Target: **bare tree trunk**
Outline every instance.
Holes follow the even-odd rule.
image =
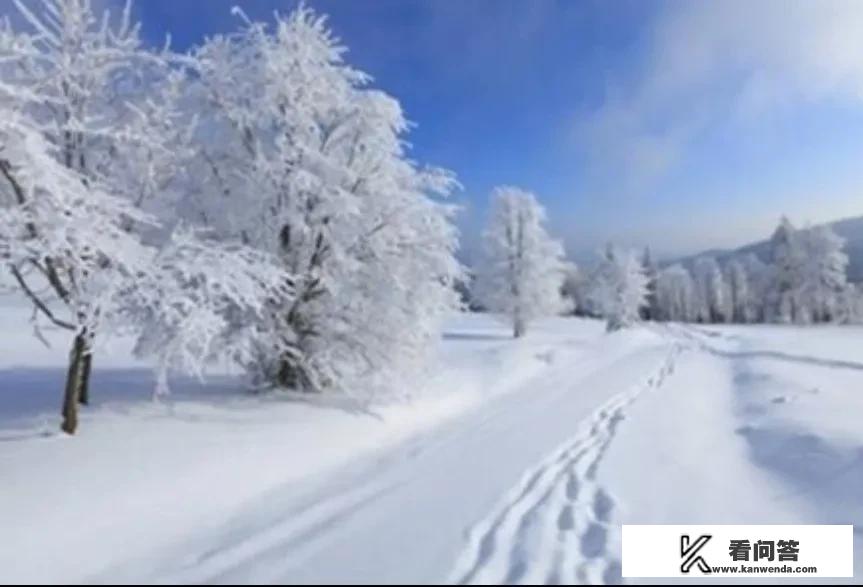
[[[63,420],[60,429],[69,434],[74,434],[78,424],[78,404],[80,400],[85,379],[84,379],[87,337],[86,332],[80,332],[75,336],[70,356],[64,395],[62,414]]]
[[[81,405],[89,405],[89,387],[92,364],[92,347],[88,344],[85,348],[85,354],[83,360],[81,383],[81,388],[78,400]]]
[[[300,382],[301,380],[299,371],[293,363],[288,359],[285,358],[281,359],[277,375],[277,383],[282,387],[287,389],[298,390],[300,387]]]

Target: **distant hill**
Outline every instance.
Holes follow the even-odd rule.
[[[827,223],[839,236],[845,239],[845,252],[849,256],[848,279],[853,282],[863,282],[863,216]],[[736,249],[726,250],[710,250],[674,261],[688,265],[697,258],[703,256],[714,256],[721,264],[730,257],[742,254],[752,253],[767,262],[769,241],[765,239]]]

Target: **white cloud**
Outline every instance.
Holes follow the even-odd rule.
[[[576,131],[598,163],[616,175],[624,175],[628,189],[639,189],[672,170],[698,133],[713,124],[733,122],[743,124],[765,115],[830,98],[863,102],[863,2],[846,0],[805,1],[801,0],[728,0],[708,2],[672,2],[658,15],[651,28],[636,76],[612,81],[610,98],[587,121],[579,124]]]

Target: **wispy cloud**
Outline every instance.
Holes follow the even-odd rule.
[[[802,0],[726,0],[713,2],[671,2],[660,11],[652,25],[636,76],[610,80],[608,100],[576,126],[577,137],[589,147],[593,160],[607,172],[624,173],[628,189],[645,188],[674,169],[698,135],[715,124],[735,124],[745,133],[747,122],[829,98],[863,102],[863,3],[847,0],[806,1]]]

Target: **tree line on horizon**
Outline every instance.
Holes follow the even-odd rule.
[[[848,257],[843,250],[844,242],[828,225],[797,229],[784,216],[769,241],[767,259],[763,260],[752,253],[733,255],[721,263],[711,256],[699,256],[690,263],[675,263],[660,269],[647,248],[643,252],[608,244],[595,267],[585,271],[566,261],[562,244],[550,236],[543,225],[546,214],[534,195],[517,188],[503,187],[494,192],[481,255],[465,295],[474,308],[505,314],[511,318],[515,338],[524,334],[526,322],[536,317],[567,313],[606,319],[608,331],[618,330],[644,320],[702,323],[782,323],[786,324],[853,323],[863,322],[863,287],[847,282]]]

